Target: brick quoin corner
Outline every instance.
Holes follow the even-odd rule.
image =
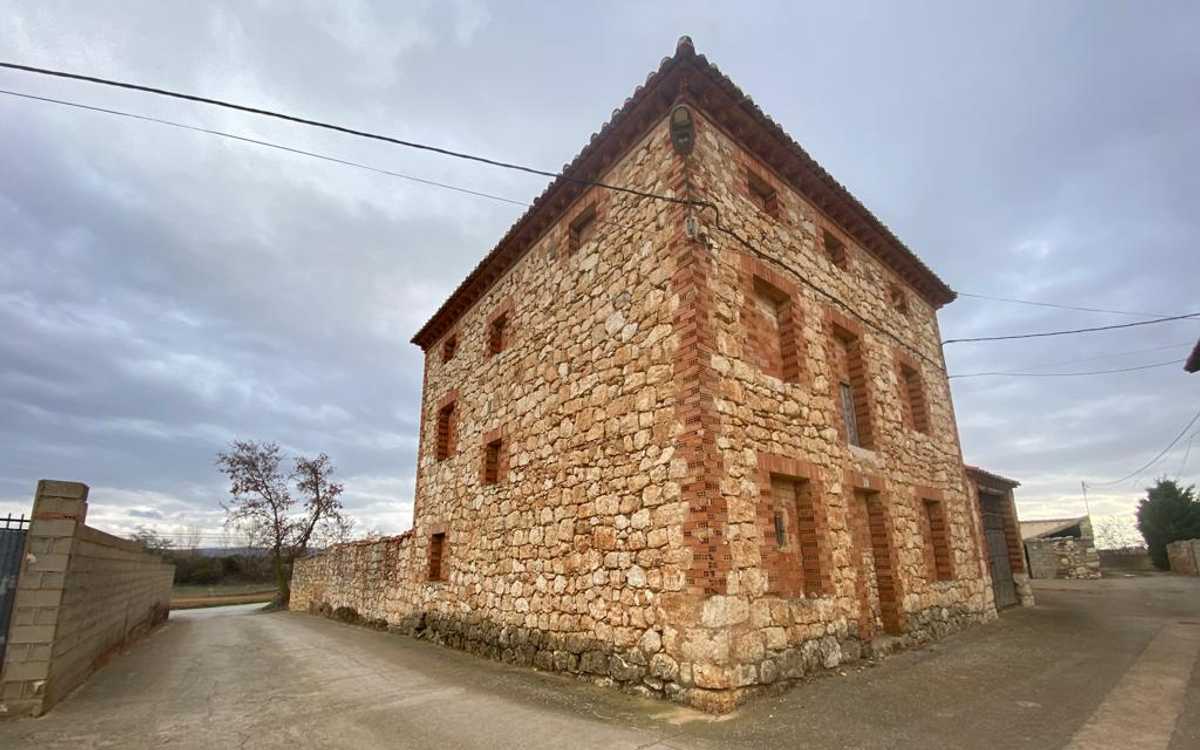
[[[296,563],[291,608],[328,613],[347,607],[363,620],[495,659],[578,675],[717,712],[730,710],[748,697],[852,660],[918,644],[996,616],[977,499],[965,475],[935,312],[955,294],[685,39],[568,166],[566,175],[714,204],[723,227],[747,240],[743,244],[716,226],[716,211],[556,179],[413,339],[426,352],[413,529],[398,537],[342,545]],[[692,119],[689,144],[672,143],[672,113],[682,105]]]

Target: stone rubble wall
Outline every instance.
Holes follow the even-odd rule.
[[[78,483],[43,480],[39,483],[19,577],[0,684],[0,716],[41,715],[82,682],[110,654],[167,618],[175,568],[136,543],[85,526],[88,487]]]
[[[1096,579],[1101,577],[1101,567],[1100,558],[1091,538],[1060,537],[1043,539],[1039,538],[1024,540],[1028,557],[1031,577],[1035,579]]]
[[[338,547],[296,563],[291,607],[404,632],[509,662],[566,672],[715,711],[729,710],[748,695],[848,661],[919,643],[996,614],[981,557],[979,519],[967,492],[945,374],[922,365],[930,434],[914,434],[899,405],[898,360],[888,339],[865,333],[878,451],[849,449],[837,432],[827,364],[827,314],[819,298],[785,275],[798,288],[797,346],[763,372],[744,351],[745,263],[742,251],[713,227],[710,211],[689,211],[680,205],[592,189],[426,353],[414,525],[411,535]],[[672,152],[665,121],[655,126],[601,180],[656,192],[716,199],[723,219],[769,251],[781,254],[939,362],[939,333],[933,311],[910,290],[907,316],[887,308],[888,271],[852,244],[853,273],[834,273],[814,249],[817,212],[781,189],[788,224],[770,224],[735,189],[741,155],[711,124],[699,117],[697,151],[686,161]],[[824,573],[820,595],[801,592],[795,552],[771,550],[762,510],[773,466],[800,467],[817,492]],[[852,510],[856,489],[874,491],[886,516],[893,581],[865,575],[867,520]],[[945,513],[946,575],[936,573],[923,501],[936,500]],[[894,583],[898,631],[884,637],[884,622],[870,609],[871,593]],[[499,482],[483,482],[484,445],[500,435],[504,444]],[[443,534],[442,580],[429,580],[433,536]],[[590,206],[598,218],[575,248],[571,226]],[[491,356],[489,325],[504,315],[504,350]],[[452,428],[439,431],[439,413],[450,411]],[[454,356],[445,360],[443,343],[455,336]],[[450,456],[437,460],[439,439]]]
[[[1194,576],[1200,575],[1200,539],[1174,541],[1166,546],[1170,565],[1170,570],[1176,574]]]

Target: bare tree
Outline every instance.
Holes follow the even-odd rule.
[[[193,523],[181,528],[179,535],[181,542],[181,547],[185,550],[194,555],[199,547],[202,537],[202,528],[197,524]]]
[[[290,580],[292,564],[317,539],[337,539],[349,531],[349,521],[343,514],[340,499],[343,487],[330,479],[335,470],[328,456],[322,453],[315,458],[296,457],[291,470],[285,474],[283,453],[277,444],[271,442],[233,441],[228,452],[217,453],[217,467],[230,481],[231,502],[221,504],[226,513],[226,525],[238,529],[271,551],[279,592],[277,603],[285,606],[290,598]]]
[[[148,551],[158,553],[164,553],[170,550],[173,545],[172,540],[145,526],[137,526],[135,531],[131,536],[132,541],[136,542],[141,545]]]

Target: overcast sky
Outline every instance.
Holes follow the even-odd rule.
[[[959,292],[1137,312],[1175,314],[1200,308],[1200,126],[1200,6],[1189,3],[945,3],[849,5],[659,3],[293,2],[0,2],[0,59],[124,79],[252,104],[550,169],[569,161],[684,33]],[[522,212],[517,206],[202,134],[0,95],[0,512],[27,512],[37,478],[76,480],[92,485],[90,523],[120,533],[143,523],[167,532],[194,523],[218,531],[225,488],[213,465],[214,454],[235,437],[276,440],[291,451],[332,455],[360,528],[394,532],[410,526],[422,361],[409,337]],[[1200,377],[1173,366],[1124,374],[1068,378],[975,378],[954,381],[955,404],[967,460],[1020,480],[1019,510],[1027,518],[1083,513],[1078,483],[1120,478],[1160,452],[1200,407]],[[527,202],[544,188],[546,180],[206,107],[4,70],[0,87],[216,128]],[[950,372],[1112,369],[1182,359],[1200,334],[1199,321],[1064,338],[947,347]],[[1129,323],[1137,317],[1067,311],[961,298],[940,315],[946,338]],[[1143,485],[1159,473],[1200,478],[1200,443],[1186,456],[1187,439],[1139,480],[1091,493],[1094,514],[1130,513]]]

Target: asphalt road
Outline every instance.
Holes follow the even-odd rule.
[[[1083,582],[1048,582],[1038,587],[1039,607],[1005,612],[999,622],[972,629],[927,648],[813,681],[719,719],[661,702],[638,699],[562,676],[505,666],[418,641],[299,614],[257,612],[257,605],[172,613],[168,625],[103,667],[90,681],[41,719],[0,722],[0,747],[7,748],[388,748],[706,748],[729,747],[848,748],[1200,748],[1200,580],[1162,576]]]

